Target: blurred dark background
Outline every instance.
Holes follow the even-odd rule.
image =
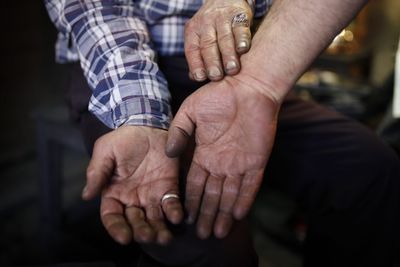
[[[42,1],[34,0],[3,1],[1,21],[3,34],[1,44],[2,59],[1,76],[0,119],[1,123],[0,146],[0,266],[52,264],[63,262],[122,260],[134,256],[135,247],[118,247],[108,238],[100,224],[95,202],[83,203],[79,196],[85,177],[85,169],[88,159],[82,148],[77,130],[68,120],[64,95],[65,88],[68,83],[68,66],[56,64],[54,60],[54,46],[57,34],[48,17]],[[316,62],[295,89],[300,96],[311,101],[317,101],[357,119],[381,135],[395,149],[399,149],[398,142],[400,130],[395,134],[386,135],[393,122],[388,111],[392,97],[394,58],[400,30],[400,2],[396,0],[371,1],[371,3]],[[261,267],[285,266],[290,267],[301,266],[301,245],[306,233],[306,226],[295,203],[277,190],[269,189],[261,192],[251,217],[256,245],[260,255]]]

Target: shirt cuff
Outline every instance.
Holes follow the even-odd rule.
[[[169,127],[172,120],[172,115],[170,106],[167,102],[160,100],[143,97],[135,97],[128,99],[121,103],[114,109],[113,116],[113,120],[115,124],[116,128],[125,125],[129,125],[146,126],[163,129],[167,130]]]

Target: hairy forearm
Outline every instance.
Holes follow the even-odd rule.
[[[280,101],[281,101],[299,77],[319,54],[332,40],[342,28],[344,28],[354,16],[367,1],[365,0],[344,0],[340,1],[334,0],[275,0],[269,13],[260,26],[252,41],[252,47],[248,53],[242,57],[242,73],[261,85],[261,92],[267,87],[269,91],[268,94]]]

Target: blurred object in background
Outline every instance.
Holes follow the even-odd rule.
[[[339,33],[334,39],[330,45],[326,50],[325,53],[331,55],[338,55],[359,53],[363,49],[365,48],[370,27],[368,27],[368,23],[369,11],[371,7],[370,5],[367,5],[348,26]]]
[[[393,107],[393,117],[397,118],[398,120],[400,117],[400,39],[396,55],[395,72],[394,70],[395,75],[394,80],[395,78],[394,84],[394,88]]]
[[[388,107],[385,115],[377,130],[377,132],[381,138],[397,151],[400,156],[400,39],[396,56],[396,60],[394,73],[392,76],[392,87],[394,87],[394,94],[392,104]]]
[[[364,120],[367,108],[365,104],[366,100],[371,93],[372,89],[368,84],[358,82],[340,75],[334,72],[315,69],[307,72],[301,77],[295,87],[295,91],[302,99],[315,101],[338,111],[348,116],[358,120]]]
[[[395,54],[396,51],[400,33],[400,1],[396,0],[375,0],[371,2],[372,7],[370,9],[369,24],[371,35],[370,41],[373,45],[371,64],[371,71],[369,77],[369,82],[375,86],[380,87],[385,81],[388,76],[392,73],[394,68]]]
[[[352,22],[337,35],[328,47],[313,64],[311,68],[316,68],[325,70],[329,70],[341,75],[347,76],[355,79],[364,81],[367,80],[370,73],[373,43],[371,36],[373,36],[375,30],[372,24],[374,24],[371,19],[374,3],[372,2],[362,9],[362,10]]]
[[[368,83],[372,54],[372,43],[369,38],[371,31],[369,16],[370,18],[371,3],[365,7],[351,23],[337,35],[329,46],[319,57],[313,64],[309,70],[300,78],[295,87],[295,91],[302,99],[314,101],[329,107],[357,120],[364,120],[367,113],[366,100],[372,93],[373,89]]]
[[[385,0],[381,1],[373,0],[367,5],[348,26],[337,35],[329,46],[312,65],[309,69],[299,80],[295,88],[298,95],[304,99],[318,102],[366,124],[373,129],[377,127],[391,101],[393,94],[392,76],[394,65],[394,56],[397,46],[397,42],[400,31],[400,1],[392,0]],[[381,55],[390,53],[391,57]]]

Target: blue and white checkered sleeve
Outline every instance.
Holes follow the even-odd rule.
[[[272,4],[273,0],[254,0],[255,2],[255,12],[254,17],[257,18],[263,17],[263,16],[267,14]]]
[[[155,55],[146,25],[140,18],[139,12],[132,0],[44,0],[50,17],[59,30],[61,35],[70,40],[77,49],[81,65],[88,82],[93,91],[88,109],[110,128],[116,128],[123,124],[136,125],[142,125],[166,129],[168,128],[172,117],[169,104],[170,96],[166,80],[155,61]]]

